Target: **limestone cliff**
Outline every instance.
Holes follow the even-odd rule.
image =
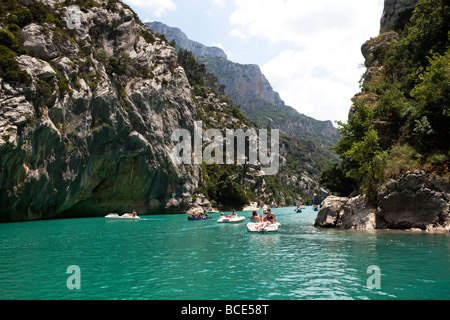
[[[402,28],[408,21],[414,9],[417,4],[418,0],[384,0],[384,8],[381,20],[380,27],[380,33],[388,32],[389,31]]]
[[[173,146],[170,136],[178,128],[192,129],[196,106],[192,100],[190,86],[182,68],[178,66],[175,49],[148,30],[131,10],[120,1],[100,0],[84,5],[84,1],[64,1],[48,0],[40,3],[29,1],[13,1],[2,5],[1,28],[5,29],[15,21],[21,30],[10,29],[17,32],[26,54],[17,54],[16,60],[21,70],[26,71],[30,78],[24,84],[5,79],[9,74],[3,73],[0,78],[0,221],[14,221],[76,216],[102,216],[109,212],[121,212],[136,209],[138,214],[182,212],[188,208],[199,181],[199,168],[191,166],[176,166],[169,157]],[[68,29],[69,4],[81,5],[79,28]],[[30,12],[34,19],[16,21],[14,14],[26,16]]]
[[[170,41],[176,39],[176,48],[181,48],[187,50],[191,52],[196,56],[201,57],[215,57],[220,58],[227,59],[227,56],[223,50],[217,47],[209,47],[195,41],[191,40],[178,28],[170,27],[160,22],[155,21],[145,23],[150,29],[155,31],[163,35]]]

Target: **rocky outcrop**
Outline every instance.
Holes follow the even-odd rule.
[[[190,205],[199,180],[199,168],[194,166],[177,166],[170,157],[174,144],[171,140],[171,133],[178,128],[192,129],[197,107],[192,99],[190,86],[182,68],[178,66],[176,53],[173,47],[158,38],[136,20],[133,12],[119,1],[97,1],[89,8],[83,8],[80,28],[72,30],[65,29],[67,17],[64,1],[46,1],[53,16],[62,20],[62,27],[51,23],[31,24],[23,27],[24,45],[30,54],[16,57],[19,66],[31,76],[31,83],[13,85],[0,78],[0,221],[15,221],[64,217],[103,216],[109,212],[121,212],[135,209],[139,214],[184,212]]]
[[[392,45],[398,42],[399,38],[398,32],[393,31],[383,33],[378,36],[367,41],[361,46],[361,51],[365,59],[365,63],[366,71],[364,75],[364,80],[363,85],[368,84],[372,79],[374,74],[382,67],[386,52],[390,49]]]
[[[377,228],[392,228],[396,229],[413,228],[418,228],[424,230],[450,230],[450,183],[442,181],[441,177],[427,174],[423,171],[416,171],[406,174],[395,180],[390,180],[381,190],[378,195]]]
[[[195,200],[190,207],[186,212],[186,213],[190,214],[195,213],[210,212],[214,209],[209,201],[203,194],[196,194],[195,196]]]
[[[392,179],[381,188],[377,196],[376,204],[371,204],[363,195],[355,198],[343,198],[332,196],[328,197],[323,203],[314,224],[315,227],[336,228],[345,228],[369,230],[374,229],[418,229],[428,231],[450,231],[450,182],[445,182],[438,176],[428,174],[423,171],[415,171],[404,174],[397,179]]]
[[[360,196],[353,198],[331,196],[322,201],[321,208],[313,226],[327,228],[339,228],[363,230],[372,230],[376,228],[375,219],[376,209],[369,204],[369,202],[365,196]]]
[[[381,20],[380,27],[380,33],[387,32],[394,29],[401,29],[409,20],[413,11],[417,4],[418,0],[384,0],[384,9]]]

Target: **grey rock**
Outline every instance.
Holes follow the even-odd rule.
[[[340,216],[344,212],[344,208],[347,203],[349,199],[345,197],[328,196],[322,203],[320,211],[319,212],[314,223],[314,227],[333,228],[338,227]]]
[[[442,228],[446,228],[450,229],[450,212],[449,214],[450,202],[448,196],[448,192],[443,191],[449,189],[449,183],[445,183],[437,176],[433,176],[422,171],[416,171],[401,176],[398,180],[392,180],[385,185],[381,190],[378,196],[377,227],[382,228],[399,228],[403,229],[414,228],[418,228],[424,230],[430,230]]]
[[[414,8],[416,7],[418,0],[384,0],[384,8],[380,24],[380,33],[386,32],[391,30],[398,25],[402,26],[407,23],[410,16]]]
[[[48,34],[46,34],[41,26],[37,24],[33,23],[26,26],[22,29],[24,40],[24,46],[30,53],[34,57],[44,60],[48,61],[55,58],[60,54],[56,46],[52,41]]]
[[[390,180],[378,193],[376,204],[372,205],[363,195],[353,198],[342,198],[331,196],[324,200],[313,226],[320,227],[347,228],[368,230],[375,229],[418,229],[428,231],[450,231],[450,202],[448,191],[450,187],[450,183],[444,181],[438,176],[428,174],[422,171],[416,171],[412,173],[407,173],[394,180]]]
[[[354,198],[350,198],[330,196],[322,202],[321,208],[315,221],[314,226],[328,228],[339,228],[363,230],[371,230],[375,229],[376,223],[376,208],[373,207],[365,196],[359,196]]]

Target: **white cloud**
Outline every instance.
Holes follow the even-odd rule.
[[[383,0],[317,0],[313,1],[285,0],[235,0],[236,9],[230,17],[230,22],[233,27],[232,35],[244,39],[256,38],[265,41],[270,45],[287,44],[291,47],[262,66],[262,71],[285,102],[300,112],[321,120],[346,120],[351,103],[350,99],[358,90],[358,81],[363,72],[359,65],[364,61],[360,49],[362,44],[371,37],[377,35],[383,6]]]
[[[123,2],[125,2],[134,8],[135,7],[152,10],[153,15],[157,17],[161,17],[162,15],[168,11],[172,11],[176,9],[176,4],[172,1],[174,0],[126,0]]]
[[[225,6],[225,0],[213,0],[214,4],[215,4],[220,7],[221,7],[221,8]]]

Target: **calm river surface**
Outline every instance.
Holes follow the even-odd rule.
[[[248,234],[245,225],[252,213],[240,213],[247,217],[246,222],[234,225],[217,223],[218,214],[210,214],[215,219],[208,221],[187,221],[187,215],[142,216],[140,221],[109,220],[101,218],[56,220],[0,224],[0,299],[109,299],[222,300],[379,299],[450,299],[450,235],[389,231],[362,232],[347,230],[318,229],[311,226],[317,214],[309,206],[301,213],[294,213],[294,208],[273,209],[281,228],[277,234]],[[79,267],[79,290],[68,290],[67,281],[71,274],[66,271],[72,264]],[[369,266],[376,266],[380,269],[379,288],[368,289],[368,283],[375,284],[376,273],[367,273]]]

